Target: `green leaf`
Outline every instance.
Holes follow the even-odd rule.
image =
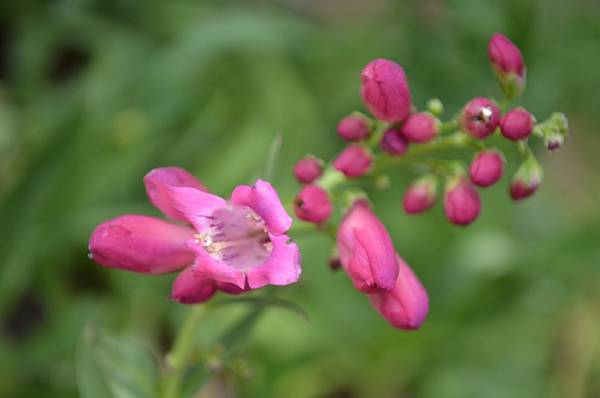
[[[159,376],[157,363],[154,357],[138,342],[128,339],[121,339],[111,336],[89,324],[84,330],[76,349],[76,369],[78,389],[82,398],[156,398],[158,389],[157,383]]]

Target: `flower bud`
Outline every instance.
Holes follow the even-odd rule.
[[[388,128],[384,133],[379,144],[382,151],[390,155],[395,156],[400,156],[406,153],[408,146],[408,140],[404,136],[399,129],[395,128]]]
[[[343,173],[346,177],[353,178],[362,176],[369,171],[372,163],[372,154],[368,149],[358,145],[350,145],[343,150],[334,161],[333,165],[335,169]]]
[[[501,34],[496,33],[492,37],[489,43],[488,50],[489,59],[493,69],[499,81],[501,87],[506,96],[510,98],[521,94],[524,88],[526,70],[521,52],[518,47],[511,42],[508,38]]]
[[[367,117],[357,112],[355,112],[341,119],[337,126],[337,132],[344,140],[353,142],[367,139],[371,132],[371,122]]]
[[[323,162],[319,159],[315,157],[311,156],[306,156],[306,157],[298,161],[294,167],[294,174],[296,178],[299,182],[309,184],[313,182],[320,177],[323,171]]]
[[[321,224],[329,218],[332,212],[332,205],[327,192],[322,188],[316,185],[305,185],[294,200],[294,210],[299,219],[317,224]]]
[[[437,98],[433,98],[429,100],[428,99],[427,105],[426,105],[429,112],[430,112],[437,117],[440,117],[444,112],[444,107],[442,101]]]
[[[460,175],[449,178],[447,182],[446,187],[444,201],[444,208],[447,219],[457,225],[466,226],[475,220],[479,215],[481,208],[480,198],[478,193],[474,186],[463,175]]]
[[[440,122],[437,118],[430,114],[425,112],[420,113],[416,113],[409,116],[402,126],[402,134],[411,141],[419,143],[423,143],[434,139],[440,131]]]
[[[501,132],[504,137],[514,141],[522,140],[528,138],[532,131],[535,121],[534,117],[527,111],[521,107],[513,109],[504,115],[500,123]]]
[[[559,149],[563,144],[568,133],[568,121],[565,115],[561,113],[555,113],[546,121],[536,125],[534,132],[542,137],[547,148],[552,151]]]
[[[399,271],[396,282],[392,290],[369,294],[369,298],[373,306],[393,327],[404,330],[412,330],[419,329],[426,319],[429,309],[429,301],[427,292],[418,278],[413,271],[404,261],[400,256],[397,256]]]
[[[398,264],[396,260],[396,254],[390,237],[385,227],[372,211],[365,200],[357,200],[344,216],[338,229],[337,244],[341,264],[352,280],[355,287],[365,293],[372,293],[383,290],[389,290],[394,287],[398,276]]]
[[[498,150],[483,150],[475,155],[474,159],[470,165],[469,170],[470,178],[473,183],[481,187],[487,187],[495,183],[500,180],[503,174],[505,163],[503,155]]]
[[[411,104],[411,96],[404,71],[402,67],[393,61],[382,59],[376,59],[368,64],[362,71],[361,76],[361,95],[364,103],[371,113],[376,117],[381,120],[394,123],[402,121],[409,115]]]
[[[522,200],[534,194],[537,190],[543,179],[543,170],[540,164],[533,156],[529,156],[518,169],[510,183],[509,190],[510,195],[513,200]]]
[[[500,111],[496,103],[489,99],[481,97],[477,97],[466,104],[459,118],[461,130],[475,138],[483,139],[492,134],[499,124],[500,118]]]
[[[408,188],[404,195],[403,202],[405,212],[409,214],[415,214],[423,212],[431,208],[435,204],[437,188],[437,180],[435,176],[430,175],[421,178],[412,183]]]

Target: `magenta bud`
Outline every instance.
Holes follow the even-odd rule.
[[[385,291],[369,294],[369,299],[376,310],[395,328],[405,330],[414,330],[419,329],[426,319],[429,309],[429,300],[427,292],[418,278],[413,271],[400,256],[397,256],[399,270],[397,279],[393,289]]]
[[[326,191],[322,188],[316,185],[305,185],[294,200],[294,210],[299,219],[317,224],[321,224],[329,218],[332,212],[332,204]]]
[[[408,214],[417,214],[428,210],[435,204],[437,188],[437,180],[435,176],[426,176],[417,180],[410,185],[404,195],[403,201],[404,209]]]
[[[428,142],[436,137],[440,130],[440,121],[429,113],[424,112],[420,113],[416,113],[409,116],[402,126],[402,134],[409,140],[418,143]]]
[[[323,171],[323,162],[319,159],[315,157],[311,156],[307,156],[300,160],[295,164],[294,169],[294,174],[297,180],[302,183],[309,184],[313,182],[320,177]]]
[[[354,142],[364,140],[368,138],[371,132],[371,122],[367,117],[357,112],[355,112],[341,119],[337,126],[337,132],[344,140]]]
[[[470,163],[469,172],[470,178],[473,183],[481,187],[487,187],[494,184],[501,179],[504,170],[505,160],[502,154],[497,150],[483,150],[475,155],[474,160]]]
[[[542,181],[543,177],[543,170],[540,164],[533,156],[529,156],[518,169],[510,183],[509,190],[510,195],[513,200],[522,200],[532,195],[536,192]]]
[[[447,181],[444,202],[444,210],[448,220],[457,225],[466,226],[473,222],[479,215],[481,208],[481,204],[479,194],[476,189],[463,175],[452,177]]]
[[[376,59],[371,62],[362,70],[361,77],[361,95],[364,103],[371,113],[376,117],[381,120],[394,123],[402,121],[409,115],[411,104],[411,95],[403,68],[395,62],[384,59]]]
[[[511,42],[506,36],[496,33],[492,37],[489,43],[488,50],[488,56],[493,69],[498,79],[502,89],[506,96],[511,98],[522,93],[525,83],[526,70],[521,52],[518,47]]]
[[[499,124],[500,118],[500,110],[495,102],[487,98],[477,97],[468,102],[463,109],[459,118],[459,122],[462,130],[475,138],[483,139],[492,134]]]
[[[535,121],[534,117],[527,111],[521,107],[513,109],[504,115],[500,123],[501,132],[504,137],[514,141],[522,140],[528,138],[532,131]]]
[[[343,150],[334,161],[333,165],[335,169],[343,173],[346,177],[353,178],[360,177],[369,171],[372,163],[372,154],[368,149],[358,145],[350,145]]]
[[[379,144],[382,151],[386,152],[388,154],[394,156],[400,156],[406,153],[408,146],[409,142],[403,135],[399,129],[395,128],[388,128],[384,133]]]

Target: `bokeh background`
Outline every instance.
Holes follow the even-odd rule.
[[[75,366],[82,333],[93,325],[120,342],[131,338],[157,356],[165,352],[188,309],[167,300],[172,275],[152,277],[102,269],[87,258],[87,239],[95,224],[123,213],[159,214],[146,201],[141,177],[154,166],[177,165],[191,170],[213,191],[225,196],[237,184],[250,182],[263,171],[268,147],[277,133],[283,134],[283,147],[273,182],[284,198],[291,198],[298,188],[290,174],[294,161],[308,152],[328,159],[343,147],[335,132],[336,121],[351,110],[363,110],[358,93],[360,69],[371,59],[384,56],[404,65],[416,105],[422,108],[429,97],[441,97],[450,117],[472,96],[500,94],[485,57],[487,41],[496,30],[505,33],[522,48],[528,67],[528,89],[521,102],[541,120],[557,109],[569,115],[572,134],[564,148],[552,155],[537,147],[547,175],[543,188],[532,199],[516,204],[506,198],[506,180],[483,192],[484,210],[479,220],[467,229],[449,226],[439,205],[427,215],[408,218],[401,209],[401,192],[413,175],[410,169],[393,170],[391,190],[375,194],[376,210],[393,235],[396,246],[426,284],[431,297],[431,315],[420,332],[397,332],[374,312],[365,297],[354,290],[348,278],[327,268],[331,242],[318,233],[297,235],[303,254],[304,274],[300,284],[274,292],[303,306],[311,322],[279,308],[268,308],[225,364],[220,362],[219,337],[251,309],[243,304],[214,309],[203,321],[199,337],[199,373],[211,369],[215,375],[202,394],[209,397],[418,397],[431,398],[600,397],[600,131],[600,3],[594,0],[482,1],[287,0],[259,1],[26,0],[0,3],[0,397],[78,397],[77,381],[87,380]],[[124,371],[123,348],[112,348],[97,372]]]

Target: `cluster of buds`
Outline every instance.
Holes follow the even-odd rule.
[[[361,74],[361,94],[364,105],[374,118],[356,111],[342,118],[337,127],[337,133],[348,144],[329,164],[312,156],[300,160],[294,169],[296,177],[304,185],[294,201],[295,213],[299,219],[317,224],[321,228],[335,231],[334,215],[338,209],[342,220],[337,227],[337,251],[340,257],[332,261],[336,268],[344,268],[358,290],[367,294],[378,311],[395,327],[409,329],[418,327],[427,314],[427,294],[414,273],[397,254],[385,229],[368,204],[368,193],[353,185],[363,186],[369,181],[378,189],[389,187],[390,179],[383,172],[386,167],[397,164],[417,165],[422,173],[406,189],[402,202],[406,213],[415,214],[427,211],[436,204],[440,180],[444,180],[443,207],[447,220],[456,225],[467,226],[477,219],[481,212],[479,189],[490,187],[501,180],[507,167],[507,161],[501,149],[489,146],[490,136],[502,137],[515,146],[523,160],[508,185],[508,192],[513,201],[530,197],[541,184],[543,172],[528,143],[530,136],[540,137],[550,151],[562,146],[568,131],[568,124],[564,114],[556,113],[540,124],[528,110],[518,106],[510,107],[511,102],[524,92],[526,80],[526,67],[520,50],[505,36],[496,33],[490,41],[488,49],[489,60],[504,95],[501,105],[492,98],[476,97],[467,102],[457,115],[444,122],[440,120],[445,108],[439,99],[428,100],[426,109],[419,111],[413,103],[405,72],[401,66],[391,60],[377,59],[366,65]],[[444,149],[475,151],[468,166],[462,159],[440,159],[433,155]],[[357,178],[361,184],[351,184]]]

